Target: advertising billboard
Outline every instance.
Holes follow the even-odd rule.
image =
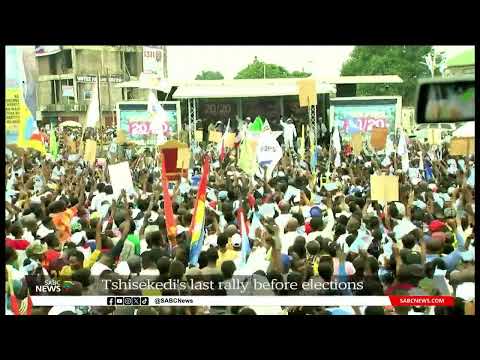
[[[164,61],[163,57],[164,55],[162,46],[143,46],[143,73],[148,74],[157,75],[155,76],[163,77],[164,73]]]
[[[150,145],[155,142],[156,137],[150,129],[152,115],[148,110],[148,104],[145,100],[144,102],[121,102],[117,104],[117,119],[118,129],[124,131],[127,135],[127,142],[133,142],[140,145]],[[159,101],[168,116],[169,134],[168,138],[178,138],[178,133],[181,128],[180,118],[181,120],[180,101]]]
[[[393,133],[400,120],[401,112],[401,97],[357,97],[355,98],[339,98],[331,99],[330,118],[330,127],[337,126],[342,136],[349,136],[359,131],[370,135],[373,127],[387,128],[389,133]]]
[[[5,78],[6,82],[5,111],[5,139],[7,144],[17,144],[22,120],[26,120],[31,126],[24,127],[23,139],[30,139],[34,130],[36,129],[36,121],[35,121],[37,102],[37,90],[38,70],[35,58],[35,50],[33,46],[5,46],[6,58],[6,74]]]

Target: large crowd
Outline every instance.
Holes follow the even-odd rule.
[[[474,156],[450,156],[447,143],[435,148],[421,141],[407,140],[408,172],[397,153],[374,152],[366,143],[360,155],[354,154],[347,140],[342,140],[340,154],[322,143],[314,152],[297,145],[297,135],[292,120],[281,123],[284,133],[283,156],[269,178],[261,170],[254,176],[247,175],[238,167],[238,147],[228,151],[224,159],[219,161],[218,146],[202,146],[193,151],[188,177],[180,178],[169,191],[177,231],[172,237],[165,224],[161,166],[157,152],[134,147],[125,158],[129,163],[136,191],[115,196],[105,163],[90,167],[80,156],[71,157],[68,149],[61,149],[57,158],[30,150],[6,151],[6,215],[5,233],[7,286],[6,291],[6,314],[27,313],[57,315],[162,315],[175,314],[188,315],[211,314],[240,315],[266,314],[313,315],[404,315],[408,314],[463,315],[473,313],[475,252]],[[300,286],[270,287],[266,295],[451,295],[456,298],[454,307],[365,306],[361,307],[333,306],[154,306],[31,306],[30,296],[43,295],[36,285],[55,279],[60,285],[60,291],[49,295],[142,295],[151,296],[174,295],[227,295],[236,293],[225,285],[235,281],[250,282],[254,279],[269,284],[319,284],[341,282],[362,285],[345,288],[321,287],[307,290]],[[210,164],[207,187],[203,244],[197,260],[191,263],[191,224],[205,157]],[[399,200],[383,203],[371,199],[370,176],[377,173],[394,174],[399,176]],[[132,283],[146,280],[164,284],[173,281],[186,284],[181,288],[115,288],[106,284],[119,280]],[[248,252],[245,257],[243,237],[248,226]],[[209,281],[213,286],[200,289],[190,285]],[[243,227],[240,214],[244,215],[247,226]],[[250,289],[249,295],[257,295],[256,289]]]

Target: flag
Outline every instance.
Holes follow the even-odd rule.
[[[23,148],[30,148],[38,151],[45,155],[46,149],[43,143],[42,137],[37,127],[35,119],[33,114],[32,114],[25,101],[22,94],[22,91],[20,91],[20,119],[19,126],[17,143],[18,147]]]
[[[310,187],[312,191],[315,191],[315,186],[317,182],[317,173],[318,153],[318,147],[314,147],[312,143],[311,148],[313,152],[311,156],[310,162],[310,166],[312,177],[309,183]]]
[[[252,124],[250,124],[249,129],[250,131],[257,132],[261,132],[263,128],[263,123],[260,117],[258,116],[257,116]]]
[[[255,238],[255,232],[257,228],[259,228],[263,229],[263,225],[261,223],[258,210],[257,212],[256,210],[253,214],[251,225],[249,231],[249,237],[251,238]]]
[[[341,142],[339,132],[337,127],[335,127],[334,130],[332,140],[332,145],[336,152],[336,154],[334,162],[335,167],[337,167],[337,168],[341,166],[341,160],[340,156],[341,148]]]
[[[219,150],[218,148],[220,161],[223,161],[225,158],[225,144],[226,138],[229,132],[230,120],[230,118],[227,123],[227,125],[225,131],[219,144]]]
[[[263,132],[267,131],[271,131],[271,128],[269,124],[268,120],[264,120],[266,121],[263,124],[262,130]]]
[[[202,174],[197,194],[197,198],[194,209],[192,220],[189,231],[191,235],[190,251],[189,264],[194,265],[198,264],[198,258],[202,248],[205,235],[204,227],[205,223],[206,190],[209,172],[209,160],[207,156],[204,159]]]
[[[53,157],[55,159],[57,158],[58,152],[58,145],[55,132],[55,128],[52,127],[51,132],[50,130],[49,148],[49,152]]]
[[[238,163],[239,168],[244,171],[248,175],[253,176],[257,172],[258,166],[256,155],[256,144],[254,139],[247,137],[242,142],[239,149],[240,153]]]
[[[98,121],[99,121],[100,117],[99,107],[98,86],[96,81],[91,96],[90,102],[88,108],[86,118],[86,127],[95,128]]]
[[[400,134],[400,136],[397,148],[397,154],[401,157],[402,171],[406,173],[408,171],[409,167],[409,157],[407,145],[405,135],[402,130]]]
[[[245,221],[245,217],[244,213],[243,208],[241,205],[237,212],[237,221],[240,227],[240,233],[242,242],[241,243],[240,266],[241,267],[245,266],[247,261],[248,256],[251,251],[248,235],[248,227]]]
[[[19,301],[14,293],[13,276],[10,269],[7,266],[6,270],[7,280],[10,296],[9,301],[10,299],[10,308],[14,315],[31,315],[32,313],[33,305],[32,300],[30,294],[28,290],[27,295],[23,300],[20,300],[20,306]]]
[[[302,125],[302,136],[300,140],[300,146],[299,153],[302,160],[306,159],[305,158],[305,127],[306,126]]]
[[[157,143],[161,144],[165,142],[168,135],[170,131],[169,124],[168,116],[166,112],[162,106],[159,102],[154,92],[152,90],[149,94],[147,109],[152,116],[150,126],[150,130],[153,134],[157,134]]]
[[[168,237],[171,243],[172,247],[176,245],[176,227],[174,215],[173,213],[172,202],[168,189],[167,173],[166,168],[166,162],[163,153],[161,153],[162,161],[162,176],[163,200],[165,217],[165,221],[167,232]]]

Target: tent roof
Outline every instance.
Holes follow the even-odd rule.
[[[165,91],[165,88],[174,87],[178,87],[172,98],[180,99],[191,98],[229,98],[298,95],[298,89],[297,82],[301,78],[282,78],[280,79],[249,79],[227,80],[197,80],[185,81],[172,79],[168,79],[168,84],[163,84],[158,80],[145,81],[142,79],[125,82],[115,85],[117,87],[148,88]],[[317,83],[317,93],[336,93],[336,84],[386,83],[403,83],[402,79],[396,75],[375,75],[373,76],[335,76],[314,78]]]
[[[172,98],[180,99],[191,98],[233,98],[256,97],[281,96],[298,95],[298,87],[297,82],[306,78],[283,78],[279,79],[249,79],[227,80],[199,80],[180,82],[176,82],[178,87]],[[401,78],[395,75],[387,75],[385,76],[362,76],[330,77],[315,78],[317,93],[335,93],[336,89],[335,85],[340,84],[375,83],[402,83]],[[171,82],[174,87],[175,82]]]
[[[447,67],[452,67],[463,66],[474,65],[475,63],[475,54],[474,49],[470,49],[463,52],[455,56],[454,56],[447,60]]]
[[[234,98],[257,97],[282,96],[293,95],[298,95],[298,87],[296,83],[292,81],[288,82],[276,80],[265,81],[239,80],[235,82],[229,81],[212,83],[214,81],[202,81],[201,83],[180,85],[172,97],[178,99],[193,98]],[[335,93],[335,86],[329,84],[317,82],[317,93]]]

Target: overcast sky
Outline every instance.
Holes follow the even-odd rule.
[[[191,80],[203,70],[220,71],[226,79],[233,79],[238,72],[254,60],[255,55],[263,61],[284,66],[288,71],[301,70],[312,72],[314,76],[335,75],[339,74],[342,64],[348,57],[355,46],[168,46],[168,74],[170,78],[178,80]],[[436,46],[436,48],[447,52],[447,56],[451,56],[474,46]]]

